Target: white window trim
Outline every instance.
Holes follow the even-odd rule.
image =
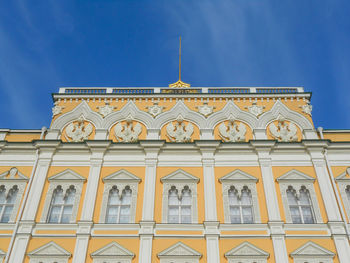
[[[267,259],[269,258],[269,253],[255,246],[248,242],[243,242],[243,243],[225,253],[225,257],[228,259],[228,263],[267,263]]]
[[[0,186],[4,184],[6,191],[6,195],[8,194],[9,190],[13,188],[13,186],[17,185],[18,189],[18,190],[11,215],[9,220],[8,223],[14,223],[16,220],[17,214],[22,198],[25,189],[28,181],[29,180],[25,175],[18,171],[17,167],[12,167],[11,169],[1,174],[0,175]]]
[[[290,212],[287,194],[287,190],[289,186],[292,186],[297,193],[301,188],[303,186],[308,190],[312,207],[312,209],[314,216],[315,223],[323,223],[323,222],[319,207],[316,193],[314,188],[315,178],[312,177],[294,169],[277,178],[277,182],[279,183],[286,220],[286,223],[293,223],[292,218]]]
[[[30,259],[29,263],[41,263],[39,262],[47,263],[51,263],[55,262],[60,263],[67,263],[70,257],[71,257],[71,253],[66,250],[54,242],[52,241],[32,251],[27,254]]]
[[[162,223],[168,223],[168,201],[169,191],[173,185],[180,192],[187,185],[191,191],[192,198],[191,211],[191,223],[198,223],[197,195],[197,185],[200,179],[186,172],[181,169],[179,169],[174,172],[166,176],[161,178],[161,182],[163,183],[163,190],[162,213]]]
[[[224,176],[219,179],[220,183],[222,183],[222,191],[224,211],[224,217],[225,223],[231,224],[230,213],[228,192],[232,185],[240,194],[245,185],[250,191],[252,199],[253,213],[253,223],[261,223],[260,211],[259,207],[257,191],[256,186],[258,179],[253,176],[242,171],[237,169]]]
[[[160,260],[160,263],[184,263],[182,262],[191,263],[199,263],[199,259],[203,256],[200,253],[181,242],[179,242],[162,251],[157,255]]]
[[[341,174],[335,179],[338,184],[340,192],[341,197],[345,208],[345,210],[348,216],[349,219],[350,217],[350,202],[347,196],[346,191],[347,186],[350,186],[350,178],[348,177],[346,172],[345,172]]]
[[[116,261],[122,263],[131,263],[133,258],[135,257],[135,254],[117,243],[113,241],[113,242],[110,243],[94,252],[90,255],[93,260],[93,263],[115,263]]]
[[[109,197],[109,192],[115,185],[119,191],[124,190],[126,186],[129,186],[132,192],[130,212],[130,223],[134,223],[135,221],[137,203],[138,185],[142,179],[123,169],[116,172],[110,175],[109,175],[102,179],[104,183],[104,189],[101,207],[100,218],[99,223],[105,223]]]
[[[293,263],[302,263],[306,262],[313,263],[317,263],[321,262],[326,263],[334,263],[333,258],[335,257],[335,253],[332,252],[311,241],[309,241],[291,253],[290,255],[293,259]]]
[[[48,221],[48,218],[51,204],[54,191],[58,186],[61,186],[64,194],[69,189],[72,184],[76,190],[74,200],[73,206],[72,213],[69,223],[75,223],[81,197],[83,185],[86,180],[85,178],[70,169],[67,169],[53,176],[48,179],[49,183],[49,188],[46,195],[44,206],[40,222],[45,223]]]

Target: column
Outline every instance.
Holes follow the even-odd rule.
[[[156,174],[158,158],[159,151],[164,143],[163,141],[154,140],[148,140],[146,141],[140,141],[140,144],[143,148],[145,152],[145,173],[144,194],[143,203],[142,220],[140,223],[140,229],[139,234],[140,238],[139,263],[152,263],[152,246],[154,231],[154,224],[155,226],[154,217],[155,189],[156,185]]]
[[[42,198],[42,193],[47,176],[47,173],[49,168],[55,151],[60,142],[44,141],[37,141],[35,145],[39,150],[39,155],[38,160],[37,167],[33,176],[32,182],[31,189],[29,189],[28,197],[23,213],[22,218],[18,218],[20,221],[18,230],[16,234],[14,244],[9,258],[9,262],[12,263],[23,262],[25,254],[32,230],[35,224],[35,219],[40,202]]]
[[[211,263],[220,262],[219,243],[219,223],[217,220],[216,193],[215,185],[216,185],[214,170],[215,160],[214,158],[215,152],[221,141],[196,141],[196,145],[198,146],[200,150],[202,155],[203,177],[204,188],[205,214],[205,220],[204,224],[205,228],[205,235],[207,246],[207,262]]]
[[[78,221],[78,226],[76,243],[74,252],[73,257],[73,263],[84,263],[86,259],[86,256],[93,223],[93,217],[95,206],[96,199],[100,176],[101,169],[105,152],[110,144],[110,141],[87,141],[86,143],[89,147],[91,152],[89,177],[88,177],[85,194],[83,201],[83,206],[80,221]]]
[[[283,225],[284,224],[281,220],[278,201],[272,169],[272,163],[270,153],[271,149],[274,145],[276,141],[252,141],[251,143],[254,147],[257,153],[259,163],[261,171],[262,179],[265,195],[267,205],[270,234],[272,239],[274,249],[275,261],[281,263],[288,263],[288,255],[285,242],[285,233]]]

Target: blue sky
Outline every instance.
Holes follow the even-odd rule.
[[[52,101],[50,93],[58,91],[59,86],[165,86],[177,80],[178,54],[178,37],[182,35],[182,79],[194,86],[304,86],[306,90],[312,92],[313,117],[317,127],[344,129],[350,127],[350,1],[340,0],[173,0],[167,1],[115,0],[13,0],[0,2],[0,111],[0,128],[27,129],[50,125]]]

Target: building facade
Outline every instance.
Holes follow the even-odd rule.
[[[176,87],[162,88],[62,88],[53,96],[54,104],[50,128],[39,130],[0,130],[0,258],[3,262],[58,263],[74,262],[113,263],[214,263],[218,262],[239,263],[350,263],[349,231],[350,201],[350,130],[322,130],[314,127],[311,115],[310,94],[301,88],[198,88]]]

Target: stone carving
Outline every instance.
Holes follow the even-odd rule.
[[[66,133],[65,138],[66,136],[67,141],[80,142],[81,142],[88,139],[93,130],[93,127],[91,123],[88,123],[86,126],[84,123],[84,118],[81,116],[77,121],[76,123],[72,123],[68,125],[66,129]]]
[[[103,118],[104,118],[113,112],[114,109],[116,109],[116,107],[108,105],[110,104],[106,102],[105,106],[99,106],[97,107],[99,111],[99,114],[101,114]]]
[[[161,113],[162,113],[162,112],[165,107],[161,106],[158,105],[158,102],[156,102],[151,106],[147,106],[146,109],[148,109],[148,113],[152,115],[154,117],[155,117]]]
[[[59,106],[58,103],[58,101],[57,101],[53,104],[55,105],[52,109],[52,113],[53,117],[61,113],[63,108],[64,108],[63,106]]]
[[[256,102],[253,102],[251,106],[247,106],[244,108],[247,108],[249,112],[256,116],[257,118],[263,113],[263,109],[265,109],[265,106],[258,106]]]
[[[142,127],[140,123],[133,124],[133,120],[131,116],[128,116],[125,124],[117,123],[114,129],[114,132],[117,140],[123,142],[137,142],[140,134],[142,130]]]
[[[171,140],[169,141],[178,142],[187,142],[191,141],[191,137],[193,133],[194,128],[192,124],[188,122],[187,127],[183,121],[183,118],[180,114],[176,120],[176,122],[174,126],[172,122],[168,124],[166,129],[168,138]]]
[[[311,117],[312,113],[311,115],[312,111],[312,105],[308,104],[304,105],[300,106],[300,107],[304,113],[310,115]]]
[[[217,107],[211,106],[209,106],[207,102],[204,102],[202,106],[197,106],[198,110],[199,113],[206,117],[207,117],[214,112],[212,111]]]
[[[291,123],[287,124],[284,118],[280,117],[279,119],[278,117],[278,123],[277,127],[273,122],[270,126],[269,129],[273,137],[277,139],[282,142],[286,142],[297,141],[297,128],[295,124]]]
[[[231,116],[229,120],[229,122],[227,126],[223,122],[219,127],[219,134],[222,139],[226,142],[234,142],[245,141],[246,127],[242,122],[238,126],[234,120],[233,116]]]

